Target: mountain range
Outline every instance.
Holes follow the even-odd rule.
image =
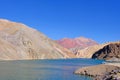
[[[15,60],[32,59],[54,59],[69,58],[73,58],[76,56],[73,54],[68,50],[64,48],[59,45],[54,41],[45,36],[44,34],[23,24],[14,22],[8,20],[2,19],[0,19],[0,59],[3,60]]]
[[[83,37],[79,37],[77,38],[65,38],[58,40],[57,39],[57,43],[66,48],[69,49],[77,48],[81,49],[91,46],[99,44],[95,41],[94,40]]]
[[[13,22],[8,20],[2,19],[0,19],[0,60],[18,60],[35,59],[58,59],[75,58],[95,58],[102,59],[104,58],[100,56],[102,56],[107,57],[104,59],[109,58],[111,58],[108,56],[114,55],[114,57],[119,57],[119,52],[120,42],[112,42],[103,44],[99,44],[95,41],[94,40],[83,37],[73,38],[74,39],[69,38],[65,38],[58,40],[53,40],[47,37],[47,36],[40,32],[21,23]],[[113,45],[110,45],[111,44]],[[110,52],[111,51],[113,52]]]
[[[91,39],[83,37],[78,37],[76,38],[65,38],[58,40],[56,40],[57,43],[63,47],[68,49],[74,54],[78,57],[80,57],[80,58],[84,56],[84,54],[80,55],[78,55],[79,51],[85,48],[96,45],[97,45],[99,44],[95,41]],[[84,51],[85,50],[83,50],[83,51]]]

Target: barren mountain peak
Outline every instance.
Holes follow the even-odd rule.
[[[50,59],[67,58],[71,58],[76,56],[74,55],[68,50],[55,43],[54,41],[48,38],[48,37],[34,29],[31,28],[23,24],[14,22],[8,20],[2,19],[0,19],[0,40],[2,41],[0,47],[0,59],[4,60],[9,59],[7,60],[12,60],[29,59]]]
[[[0,17],[0,23],[1,21],[5,22],[9,22],[9,20],[5,19],[1,19]]]
[[[69,49],[74,48],[84,48],[92,45],[96,45],[98,43],[94,41],[94,40],[83,37],[78,37],[76,38],[64,38],[56,41],[60,44],[60,45],[64,47]]]

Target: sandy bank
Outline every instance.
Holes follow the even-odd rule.
[[[90,66],[77,69],[74,73],[76,74],[90,76],[94,77],[95,80],[117,80],[115,79],[119,80],[116,78],[120,78],[120,74],[119,76],[120,72],[120,67],[112,65],[105,64],[101,64],[101,65]]]

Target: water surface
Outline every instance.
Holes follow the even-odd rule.
[[[88,66],[93,65],[100,64],[104,61],[100,60],[86,59],[59,59],[57,60],[28,60],[24,61],[26,60],[20,61],[0,61],[0,80],[92,80],[92,78],[84,76],[76,75],[73,74],[74,70],[75,70],[80,67]]]

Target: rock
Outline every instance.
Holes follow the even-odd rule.
[[[53,59],[70,58],[75,58],[75,55],[70,52],[72,51],[66,50],[68,49],[62,47],[59,45],[54,41],[50,39],[40,32],[25,25],[20,23],[13,22],[6,20],[0,19],[0,59],[3,60],[15,60],[32,59]]]
[[[91,66],[80,68],[73,73],[77,74],[84,75],[96,77],[97,76],[101,76],[107,72],[111,72],[111,71],[119,68],[120,69],[119,67],[113,66],[103,64],[99,65]]]
[[[109,65],[102,64],[100,65],[91,66],[80,68],[74,72],[76,74],[90,76],[94,78],[96,80],[113,80],[113,78],[119,78],[114,76],[117,75],[120,68],[120,67]]]
[[[94,59],[102,59],[107,60],[113,58],[120,58],[120,42],[116,42],[118,43],[112,43],[105,46],[101,49],[95,52],[92,57]]]
[[[113,70],[110,72],[106,72],[106,74],[103,74],[105,75],[95,77],[95,80],[120,80],[120,75],[119,70],[120,68]]]

